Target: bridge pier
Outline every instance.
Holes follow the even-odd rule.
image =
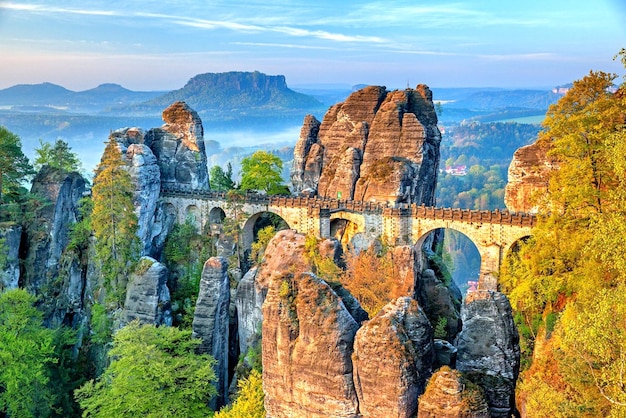
[[[325,239],[330,238],[331,225],[330,214],[330,209],[319,209],[319,226],[320,238]]]

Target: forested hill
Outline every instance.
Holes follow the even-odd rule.
[[[308,95],[296,92],[288,88],[284,76],[280,75],[272,76],[255,71],[249,72],[206,73],[197,75],[190,79],[184,87],[170,92],[140,104],[129,106],[132,111],[150,112],[154,109],[161,109],[177,101],[184,101],[199,113],[238,113],[242,112],[259,113],[275,112],[288,113],[294,112],[300,115],[322,110],[325,106],[316,99]]]

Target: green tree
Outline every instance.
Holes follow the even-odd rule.
[[[264,394],[262,386],[262,376],[260,371],[253,369],[248,377],[238,381],[237,384],[239,390],[238,395],[234,402],[229,406],[225,407],[214,415],[215,418],[265,418],[266,414],[264,406]]]
[[[57,360],[54,343],[55,337],[53,331],[44,327],[42,313],[35,308],[35,297],[21,289],[13,289],[0,294],[0,412],[17,417],[43,417],[51,415],[55,399],[54,394],[50,387],[50,369]]]
[[[257,237],[257,239],[251,246],[250,261],[257,264],[260,264],[262,260],[267,246],[269,242],[274,236],[276,234],[276,230],[273,225],[269,225],[259,230]]]
[[[96,239],[96,254],[101,266],[105,288],[113,293],[113,299],[120,303],[125,295],[126,285],[126,278],[138,256],[137,217],[134,212],[133,197],[133,186],[130,175],[125,164],[122,159],[122,155],[115,141],[111,139],[107,144],[101,161],[96,170],[92,190],[93,210],[91,216],[91,223]]]
[[[235,188],[235,184],[232,178],[232,166],[230,162],[228,162],[226,172],[221,167],[217,165],[212,167],[209,174],[211,190],[215,191],[227,191]]]
[[[263,191],[269,194],[281,194],[285,192],[285,187],[282,183],[281,175],[283,167],[282,161],[277,156],[265,151],[257,151],[252,155],[241,160],[241,181],[240,188],[245,191],[250,190],[258,190]]]
[[[4,196],[8,194],[15,194],[20,187],[20,183],[29,175],[33,174],[33,170],[27,158],[23,153],[20,138],[5,128],[0,125],[0,203],[3,203]]]
[[[623,159],[626,148],[626,98],[622,92],[612,94],[610,88],[617,76],[600,72],[593,72],[578,81],[560,101],[549,109],[539,141],[545,142],[558,165],[550,177],[548,189],[539,203],[542,212],[533,231],[533,238],[520,246],[520,251],[509,257],[500,278],[501,287],[509,294],[523,337],[530,341],[521,341],[525,347],[534,347],[534,351],[524,363],[531,366],[523,373],[519,392],[528,407],[527,412],[539,416],[622,417],[626,412],[626,393],[624,386],[626,363],[626,323],[623,310],[626,281],[626,263],[622,260],[626,249],[624,218],[626,214],[626,164]]]
[[[174,317],[174,324],[186,328],[191,328],[196,301],[199,289],[202,270],[205,261],[214,254],[212,250],[214,246],[211,237],[199,233],[192,219],[188,218],[184,224],[176,224],[166,238],[164,253],[166,263],[171,271],[168,287],[172,294],[172,302]]]
[[[35,149],[36,154],[36,158],[34,163],[35,169],[39,170],[44,165],[48,165],[55,168],[61,169],[67,172],[79,171],[81,168],[81,164],[77,154],[71,151],[71,148],[68,143],[58,138],[54,145],[48,142],[39,141],[40,147]]]
[[[196,354],[196,350],[201,341],[191,338],[191,331],[183,331],[173,327],[156,327],[152,325],[140,325],[135,320],[114,335],[113,346],[109,352],[110,364],[96,382],[91,380],[75,391],[75,395],[83,411],[83,417],[203,417],[210,416],[211,412],[207,405],[210,398],[217,393],[213,385],[215,378],[213,369],[214,361],[210,356]]]

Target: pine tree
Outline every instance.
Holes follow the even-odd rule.
[[[138,256],[138,239],[136,235],[138,225],[133,203],[133,184],[130,175],[122,158],[121,152],[116,142],[111,139],[107,144],[101,161],[96,170],[92,192],[93,196],[93,211],[91,217],[91,222],[96,240],[96,253],[101,265],[105,288],[113,293],[114,298],[119,302],[124,298],[127,276]]]
[[[2,203],[5,195],[14,191],[20,186],[20,182],[28,175],[33,174],[33,170],[27,158],[22,151],[20,138],[5,128],[0,125],[0,203]]]

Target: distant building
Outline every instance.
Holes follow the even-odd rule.
[[[447,166],[444,171],[447,175],[448,174],[456,176],[463,176],[467,175],[467,166],[465,165],[459,165],[455,166]]]

